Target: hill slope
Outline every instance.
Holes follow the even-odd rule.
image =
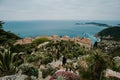
[[[117,41],[120,40],[120,27],[116,26],[114,27],[110,27],[103,30],[98,33],[97,36],[101,37],[103,39],[109,39]]]
[[[13,33],[5,31],[2,29],[0,29],[0,44],[4,44],[3,45],[7,43],[11,43],[18,39],[19,39],[21,38]]]

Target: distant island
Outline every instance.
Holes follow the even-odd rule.
[[[84,24],[89,24],[99,26],[110,27],[110,25],[102,23],[92,22],[88,22]]]
[[[84,23],[75,23],[75,25],[84,25]]]
[[[110,27],[110,25],[102,23],[92,22],[87,22],[85,23],[75,23],[75,25],[93,25],[105,27]]]

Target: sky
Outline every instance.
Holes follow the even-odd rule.
[[[0,20],[120,20],[120,0],[0,0]]]

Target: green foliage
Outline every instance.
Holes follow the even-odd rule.
[[[25,52],[30,54],[32,51],[33,48],[34,50],[35,46],[31,44],[26,44],[22,45],[18,44],[16,45],[11,46],[11,51],[14,52]]]
[[[11,31],[7,31],[3,30],[3,26],[4,22],[0,21],[0,45],[11,44],[12,44],[18,39],[20,39],[20,37],[16,35],[15,34],[10,32]]]
[[[54,80],[65,80],[65,76],[61,75],[60,76],[56,76],[58,77]]]
[[[7,44],[13,44],[16,40],[20,39],[20,37],[10,32],[5,31],[2,29],[0,29],[0,44],[4,45]]]
[[[42,64],[47,64],[53,61],[53,58],[49,56],[45,56],[47,57],[42,57]]]
[[[40,60],[38,59],[42,59],[42,57],[34,55],[29,55],[27,59],[28,62],[34,62]]]
[[[38,45],[44,42],[46,42],[50,40],[47,38],[37,38],[39,39],[35,39],[32,43],[33,44]]]
[[[2,29],[2,27],[4,23],[5,22],[0,21],[0,29]]]
[[[112,57],[120,56],[120,47],[118,47],[114,49],[110,54]]]
[[[80,60],[78,62],[79,66],[79,70],[81,75],[83,78],[87,78],[88,79],[89,77],[89,80],[99,80],[102,72],[105,70],[107,70],[105,69],[109,66],[110,68],[109,64],[112,63],[110,61],[110,57],[105,53],[103,53],[99,50],[94,50],[86,52],[89,54],[87,55],[81,56]]]
[[[73,54],[71,53],[67,53],[66,56],[66,58],[71,59],[73,58]]]
[[[27,64],[23,64],[18,68],[21,69],[23,74],[25,74],[29,76],[36,76],[34,77],[38,78],[38,69],[32,66],[32,65]]]
[[[1,50],[0,53],[0,72],[2,72],[1,75],[15,74],[14,73],[16,72],[16,68],[18,65],[19,62],[20,64],[19,55],[21,54],[17,53],[11,53],[9,49],[4,49],[3,53]]]
[[[45,69],[40,70],[42,71],[42,77],[45,78],[49,75],[53,75],[56,71],[56,69],[55,69],[50,66],[49,66]]]
[[[48,53],[52,53],[52,56],[57,58],[58,60],[60,56],[63,55],[64,55],[71,59],[75,57],[77,58],[79,55],[83,55],[83,53],[82,49],[79,44],[77,44],[72,41],[59,41],[55,42],[51,42],[45,46],[44,47],[46,48],[46,52]]]
[[[112,37],[110,39],[118,41],[120,40],[120,27],[111,27],[107,28],[99,32],[100,33],[96,34],[102,38],[109,36]]]

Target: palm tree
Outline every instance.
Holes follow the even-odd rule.
[[[104,70],[106,70],[106,69],[108,66],[110,60],[109,56],[105,53],[103,53],[99,50],[93,50],[89,51],[84,55],[79,58],[78,62],[80,69],[79,70],[83,78],[89,78],[89,80],[101,80],[102,77],[101,77]]]
[[[3,53],[1,50],[0,53],[0,73],[3,75],[14,74],[16,71],[16,67],[18,66],[19,60],[19,55],[21,55],[21,52],[20,54],[16,53],[12,53],[11,54],[10,49],[4,49]]]
[[[93,59],[91,66],[91,70],[93,74],[93,78],[95,78],[92,80],[97,80],[101,78],[102,73],[108,66],[110,59],[110,57],[105,53],[103,53],[99,50],[95,50],[91,52],[93,53],[90,55],[92,55],[91,58],[92,59]]]

